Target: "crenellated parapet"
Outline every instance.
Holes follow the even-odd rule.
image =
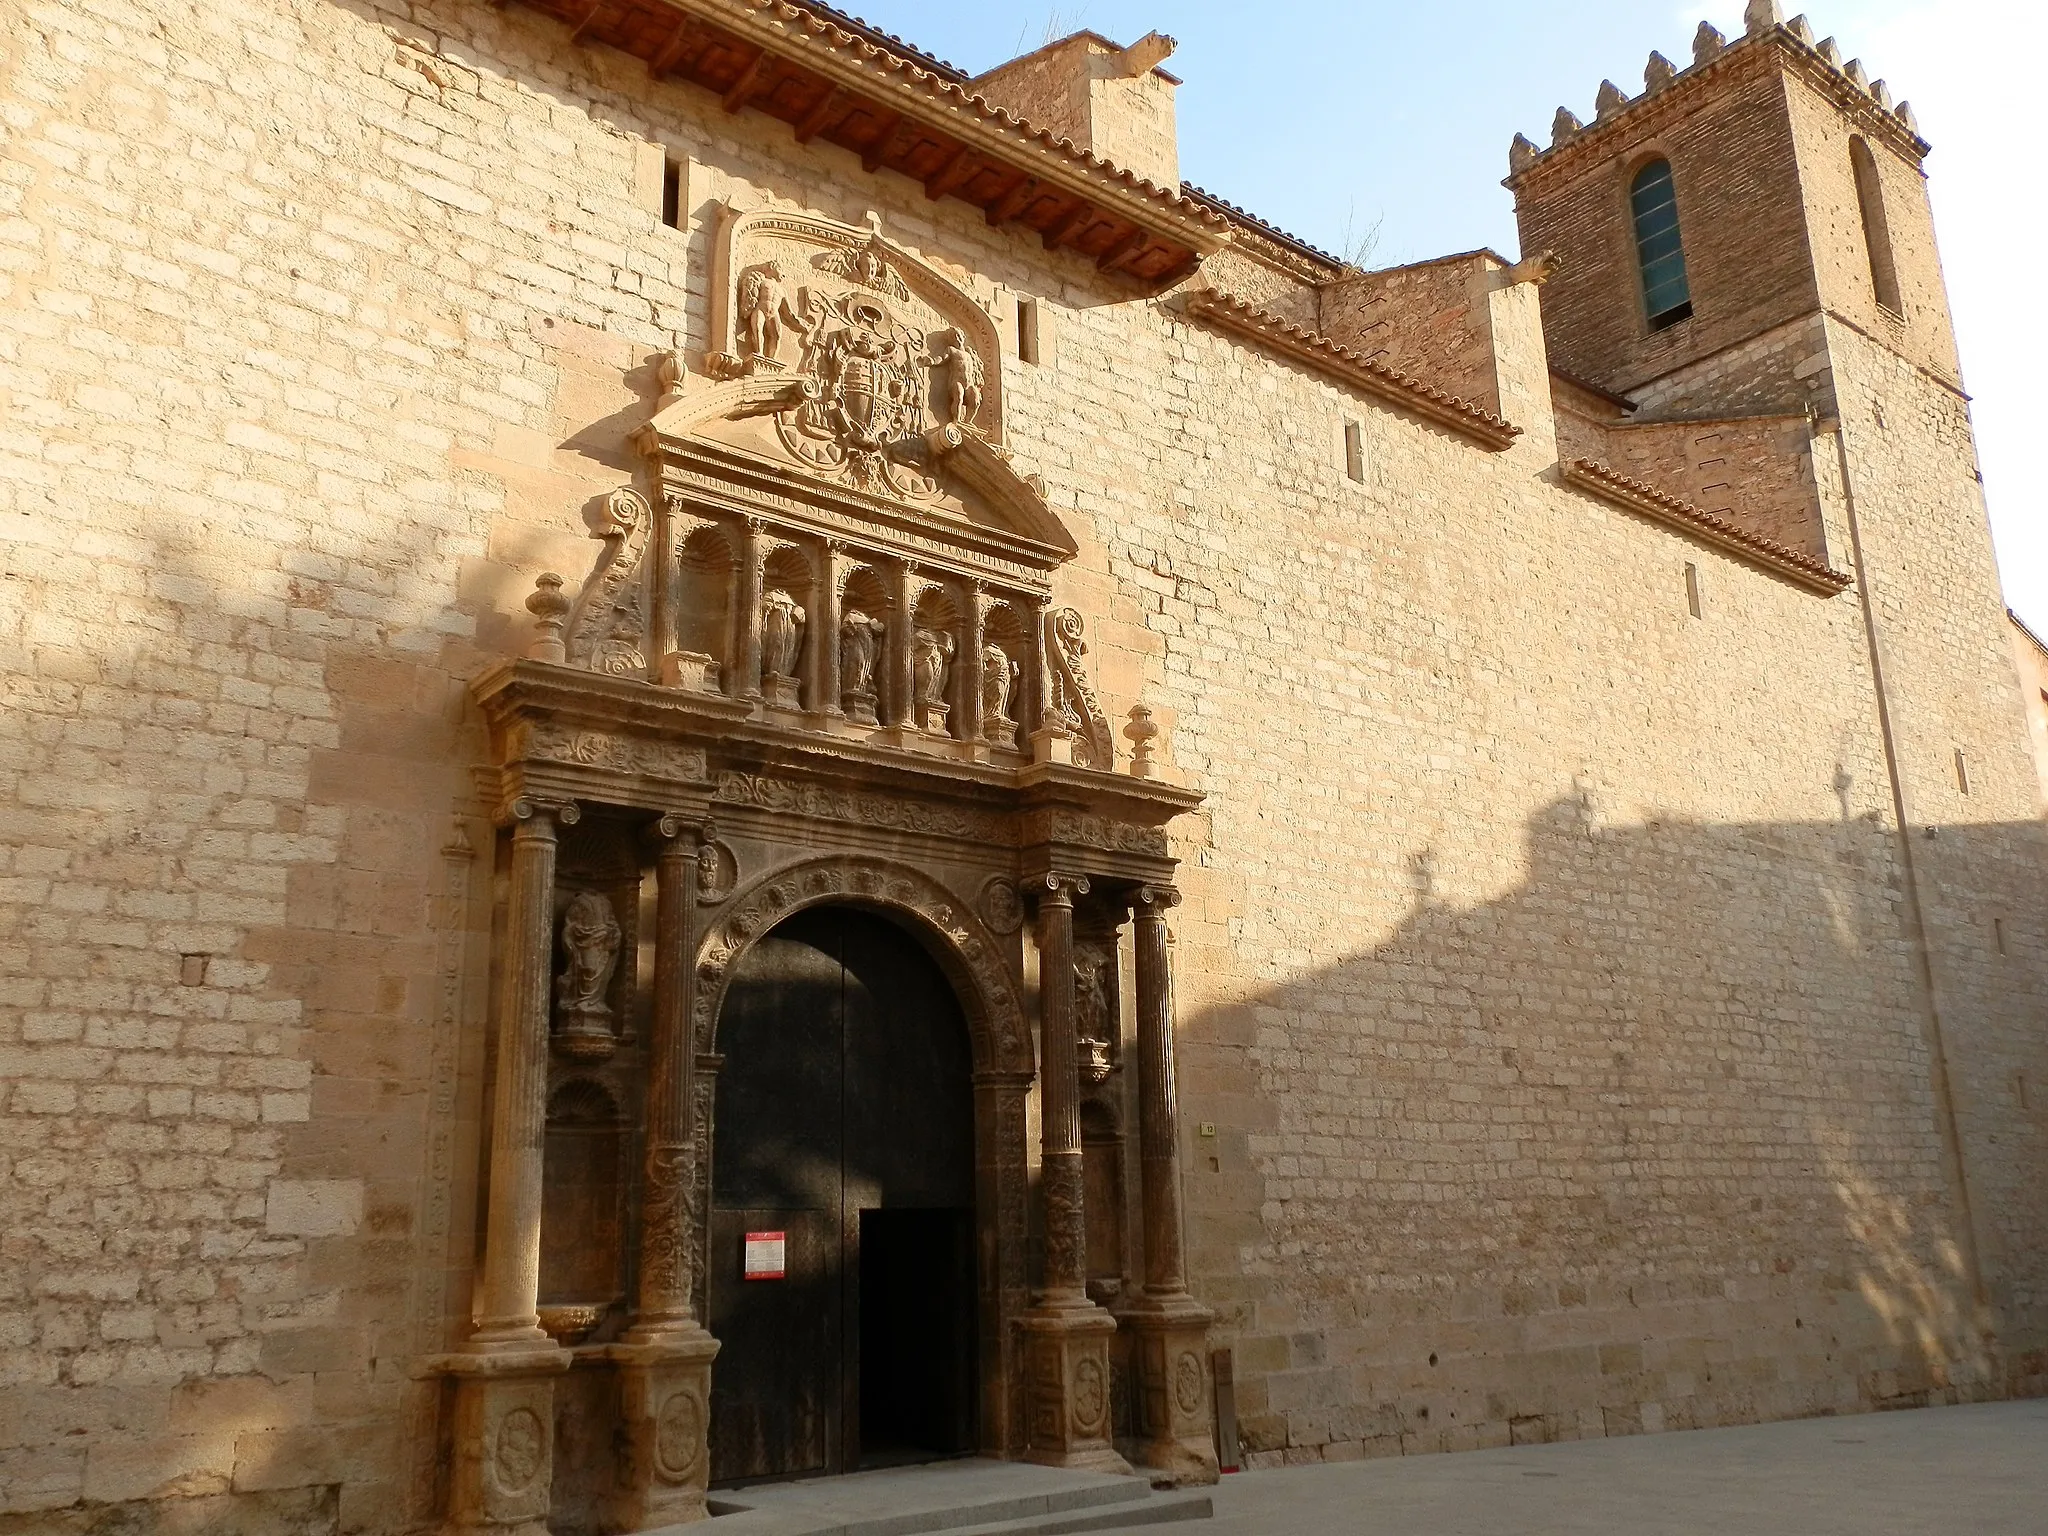
[[[1703,20],[1693,40],[1691,65],[1682,69],[1660,52],[1652,52],[1645,67],[1643,92],[1632,97],[1609,79],[1599,85],[1592,122],[1584,121],[1568,107],[1560,107],[1552,124],[1547,148],[1518,133],[1510,145],[1508,185],[1512,187],[1539,167],[1576,161],[1599,150],[1623,122],[1636,132],[1664,104],[1682,112],[1693,87],[1774,50],[1782,63],[1802,74],[1865,130],[1917,163],[1932,148],[1920,135],[1910,102],[1895,102],[1885,80],[1871,80],[1861,60],[1846,60],[1834,38],[1819,39],[1803,14],[1786,20],[1778,0],[1749,0],[1744,36],[1732,40]]]

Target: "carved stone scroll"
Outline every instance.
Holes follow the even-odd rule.
[[[573,607],[568,620],[567,659],[571,665],[619,676],[647,675],[646,641],[648,616],[644,558],[653,517],[648,502],[630,487],[621,487],[606,497],[606,523],[597,531],[605,546]]]
[[[1081,660],[1087,653],[1082,617],[1076,609],[1064,608],[1051,612],[1046,621],[1047,696],[1045,712],[1072,737],[1074,766],[1113,771],[1115,764],[1113,739],[1108,721],[1093,688],[1082,669]]]

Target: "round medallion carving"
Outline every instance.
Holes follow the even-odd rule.
[[[1203,1394],[1203,1373],[1200,1359],[1191,1351],[1184,1351],[1178,1359],[1175,1375],[1175,1399],[1182,1414],[1192,1416],[1201,1408]]]
[[[1014,933],[1022,926],[1025,915],[1023,904],[1014,883],[1007,878],[998,876],[986,882],[980,894],[979,909],[983,921],[992,932],[1002,935]]]
[[[520,1492],[530,1486],[539,1474],[545,1451],[545,1429],[539,1417],[532,1409],[521,1406],[511,1410],[501,1419],[494,1449],[495,1467],[499,1483],[508,1492]]]
[[[1086,1435],[1099,1432],[1103,1424],[1107,1403],[1107,1387],[1101,1362],[1089,1356],[1079,1361],[1075,1368],[1073,1408],[1075,1427]]]
[[[655,1419],[655,1462],[661,1477],[672,1483],[685,1483],[696,1469],[704,1436],[703,1409],[696,1396],[688,1391],[677,1391],[665,1399]]]

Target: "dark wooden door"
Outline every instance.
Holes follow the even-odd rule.
[[[959,1005],[942,973],[914,939],[881,918],[848,910],[822,909],[795,917],[755,944],[737,967],[721,1013],[711,1215],[710,1324],[722,1347],[712,1375],[712,1480],[721,1483],[847,1470],[869,1461],[965,1452],[973,1446],[973,1158],[969,1047]],[[746,1234],[783,1233],[784,1276],[773,1280],[745,1278]]]

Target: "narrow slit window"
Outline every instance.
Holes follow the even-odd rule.
[[[1972,791],[1970,775],[1970,766],[1965,752],[1959,748],[1954,751],[1954,767],[1957,786],[1960,793],[1966,796],[1970,795]]]
[[[1663,329],[1690,317],[1693,312],[1681,237],[1674,182],[1670,162],[1661,159],[1650,162],[1637,173],[1631,187],[1631,203],[1646,313],[1651,329]]]
[[[1361,424],[1354,421],[1346,421],[1344,425],[1345,464],[1347,477],[1354,482],[1363,483],[1365,479],[1365,450]]]
[[[1021,362],[1035,366],[1040,361],[1038,301],[1030,298],[1018,298],[1016,309],[1018,356]]]
[[[1992,924],[1996,951],[2001,957],[2007,953],[2004,923],[2002,918],[1994,917]]]
[[[662,197],[662,223],[671,228],[681,229],[682,209],[681,164],[669,159],[664,166]]]
[[[1688,610],[1691,618],[1698,619],[1703,618],[1703,605],[1698,567],[1694,563],[1688,562],[1684,566],[1684,581]]]
[[[1862,137],[1854,137],[1850,145],[1852,165],[1873,287],[1877,303],[1892,316],[1902,315],[1903,311],[1878,166],[1873,152]]]

